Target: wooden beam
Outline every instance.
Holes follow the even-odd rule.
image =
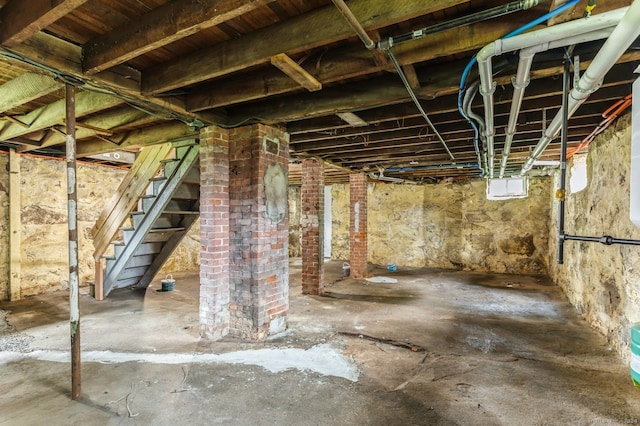
[[[21,299],[21,218],[20,157],[13,148],[9,153],[9,238],[9,300],[13,301]]]
[[[410,87],[414,90],[418,90],[421,86],[415,68],[412,64],[409,64],[402,66],[403,71],[409,83]]]
[[[0,113],[10,110],[24,104],[60,89],[63,85],[48,75],[40,74],[29,72],[19,76],[0,86]]]
[[[96,115],[77,123],[76,138],[81,146],[83,140],[94,137],[97,133],[94,129],[106,130],[111,136],[115,133],[121,133],[126,130],[130,130],[139,125],[147,125],[158,120],[158,119],[134,108],[126,107]],[[40,146],[41,148],[64,144],[65,142],[65,133],[61,134],[57,132],[51,132],[42,139]],[[27,148],[20,149],[20,152],[26,152],[34,148]]]
[[[121,134],[115,135],[111,138],[117,145],[101,140],[97,138],[85,141],[78,148],[78,157],[83,157],[112,151],[115,149],[121,149],[129,147],[140,147],[181,140],[197,137],[200,131],[196,130],[191,130],[188,126],[181,122],[166,122],[159,125]]]
[[[29,0],[27,5],[24,0],[11,0],[0,9],[0,44],[7,46],[14,46],[22,42],[65,15],[86,2],[88,0],[60,0],[56,1],[48,0]]]
[[[200,120],[207,124],[219,124],[225,122],[225,117],[213,114],[194,114],[186,111],[183,100],[169,96],[158,98],[141,94],[139,83],[140,77],[138,73],[130,68],[106,71],[90,76],[84,75],[81,65],[81,47],[42,32],[41,31],[11,50],[34,63],[58,70],[60,72],[93,84],[106,90],[110,90],[136,100],[147,108],[158,113],[177,114],[186,119],[195,120]]]
[[[281,53],[282,54],[275,55],[271,57],[271,63],[276,67],[301,86],[311,92],[321,90],[323,85],[316,78],[285,54]]]
[[[214,78],[260,64],[269,62],[271,56],[284,52],[291,55],[348,38],[353,35],[353,30],[336,8],[330,5],[287,20],[277,25],[272,25],[232,40],[193,53],[176,60],[143,71],[142,90],[146,93],[160,93]],[[386,0],[352,0],[348,5],[366,29],[376,29],[419,16],[429,14],[457,4],[465,3],[469,0],[432,0],[428,2],[421,0],[407,0],[400,2],[390,2]]]
[[[390,81],[387,76],[361,82],[328,88],[320,92],[299,94],[289,97],[280,97],[269,102],[264,102],[228,108],[229,122],[239,122],[254,117],[260,117],[262,121],[273,123],[286,122],[332,114],[338,111],[346,111],[371,108],[406,101],[409,96],[403,85],[397,81]],[[432,68],[428,82],[415,92],[418,97],[426,100],[458,93],[459,76],[462,71],[463,62]],[[612,81],[613,74],[633,67],[626,63],[638,60],[640,52],[630,51],[621,57],[618,64],[607,74]],[[552,66],[548,68],[534,70],[531,74],[531,80],[556,76],[561,72],[562,66]],[[511,84],[508,76],[495,79],[498,85]],[[585,68],[590,64],[590,60],[581,61],[581,68]],[[365,121],[370,122],[368,118],[359,113]],[[630,70],[627,75],[633,75]]]
[[[178,40],[196,33],[204,29],[215,26],[250,12],[259,7],[266,5],[275,0],[253,0],[249,1],[235,0],[183,0],[169,2],[157,8],[142,16],[134,22],[128,22],[112,31],[85,44],[83,48],[83,70],[89,74],[93,74],[111,67]]]
[[[461,54],[477,50],[517,27],[517,23],[505,22],[492,25],[481,23],[449,30],[394,47],[394,54],[401,65],[406,66],[415,63],[424,62],[448,55]],[[188,110],[194,112],[235,104],[270,96],[293,92],[299,90],[299,86],[278,72],[265,69],[250,76],[242,75],[225,79],[207,89],[200,88],[187,96],[186,105]],[[317,61],[319,68],[315,70],[316,62],[312,60],[313,65],[306,66],[306,71],[314,74],[317,79],[326,85],[338,81],[375,73],[385,70],[387,66],[377,66],[371,59],[370,52],[359,48],[348,47],[322,55],[321,60]]]
[[[14,137],[24,135],[53,126],[62,122],[65,116],[66,110],[65,100],[63,99],[42,107],[20,117],[15,117],[22,123],[29,126],[26,128],[15,123],[5,123],[4,127],[0,130],[0,137],[3,139],[10,139]],[[123,104],[124,101],[111,95],[91,92],[82,92],[77,95],[76,104],[76,113],[78,117],[85,115],[91,114]]]

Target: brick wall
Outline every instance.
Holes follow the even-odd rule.
[[[270,166],[279,165],[286,175],[288,163],[288,135],[283,131],[263,125],[256,125],[231,130],[229,159],[230,175],[229,189],[230,249],[230,334],[238,337],[259,340],[270,334],[284,329],[288,307],[288,219],[286,215],[276,224],[267,217],[267,201],[264,176]],[[287,202],[286,189],[284,195],[285,207]]]
[[[200,260],[200,332],[203,337],[217,339],[229,333],[229,255],[230,251],[229,224],[229,132],[223,128],[209,127],[202,129],[200,137],[200,214],[201,249]]]
[[[367,265],[368,249],[367,240],[368,236],[367,231],[367,177],[363,174],[350,174],[350,258],[349,260],[351,277],[360,278],[367,276]]]
[[[302,163],[301,214],[300,224],[302,232],[302,294],[320,294],[324,288],[324,267],[324,255],[323,251],[324,239],[324,171],[323,166],[317,159],[305,159]]]

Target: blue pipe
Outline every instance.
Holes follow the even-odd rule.
[[[472,68],[477,62],[477,56],[474,54],[470,61],[465,67],[461,76],[458,97],[458,109],[462,117],[466,119],[474,130],[474,147],[478,158],[480,158],[480,152],[478,140],[479,130],[475,124],[465,113],[462,105],[463,95],[466,85],[466,81]],[[569,8],[574,6],[582,0],[571,0],[566,3],[534,20],[516,29],[502,37],[502,39],[510,38],[520,34],[563,12]],[[479,159],[478,163],[478,168],[482,169],[481,164]]]
[[[385,168],[383,172],[409,172],[427,170],[450,169],[461,168],[465,168],[480,169],[479,165],[475,163],[461,163],[457,164],[452,164],[428,165],[425,166],[411,167]]]

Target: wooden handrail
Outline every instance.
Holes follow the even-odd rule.
[[[149,184],[149,180],[157,174],[161,166],[160,160],[166,159],[173,147],[171,143],[167,143],[145,147],[141,152],[125,177],[99,217],[91,231],[94,247],[94,257],[97,262],[103,255],[124,221],[136,205],[140,196]],[[102,271],[96,271],[96,276],[102,273]]]

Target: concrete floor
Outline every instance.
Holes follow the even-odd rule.
[[[0,305],[0,425],[148,425],[214,425],[599,425],[640,424],[640,390],[632,386],[628,369],[600,335],[593,333],[547,278],[413,269],[393,272],[375,268],[374,275],[396,278],[397,283],[377,283],[341,278],[341,262],[328,262],[326,297],[301,296],[299,258],[291,263],[291,306],[287,332],[261,343],[233,341],[211,342],[198,339],[198,274],[177,274],[174,292],[158,292],[158,281],[144,293],[121,290],[102,303],[81,295],[83,363],[82,399],[70,401],[67,299],[63,292]]]

